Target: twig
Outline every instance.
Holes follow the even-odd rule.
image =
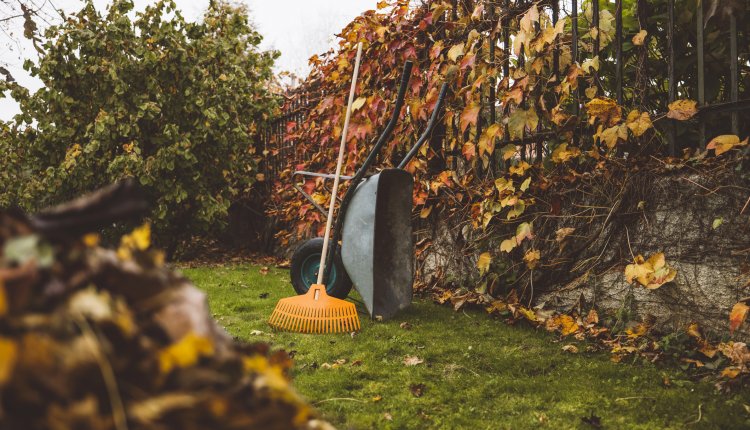
[[[647,396],[635,396],[631,397],[628,397],[616,398],[615,401],[622,401],[631,400],[644,399],[657,400],[653,397]]]
[[[626,232],[626,236],[629,249],[631,256],[633,259],[633,261],[635,261],[635,257],[632,250],[630,242],[629,233],[627,226],[625,226]]]
[[[698,416],[696,420],[688,423],[689,424],[694,424],[699,423],[702,417],[702,404],[699,404],[698,409]]]
[[[328,398],[330,399],[325,399],[320,401],[314,402],[315,405],[331,401],[352,401],[362,403],[366,403],[365,401],[353,398]]]
[[[748,197],[748,199],[740,212],[740,215],[742,215],[747,207],[748,207],[748,204],[750,204],[750,197]]]
[[[89,345],[97,361],[109,396],[112,410],[114,426],[118,430],[128,430],[125,411],[118,388],[114,372],[110,364],[105,358],[97,342],[98,338],[84,317],[76,318],[75,322],[81,330],[84,338]]]

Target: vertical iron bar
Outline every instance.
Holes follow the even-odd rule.
[[[555,44],[553,51],[553,60],[552,71],[554,76],[559,80],[559,45],[556,39]],[[559,19],[559,0],[552,0],[552,25],[555,26]]]
[[[675,69],[674,24],[674,0],[668,0],[668,27],[667,31],[668,43],[668,98],[670,104],[675,100],[676,92]],[[675,156],[675,125],[672,119],[667,126],[668,128],[668,132],[669,156]]]
[[[496,76],[495,63],[495,55],[496,35],[494,31],[495,9],[494,3],[489,2],[489,20],[493,27],[490,31],[489,36],[489,61],[491,69],[493,73],[489,81],[489,102],[490,108],[489,112],[490,116],[490,124],[494,124],[496,121],[496,114],[495,109],[496,95],[495,90],[496,81],[495,74]]]
[[[578,5],[577,0],[572,0],[571,13],[572,45],[571,50],[572,57],[572,61],[575,65],[578,60]],[[574,114],[578,115],[580,106],[579,105],[579,93],[577,85],[574,91]]]
[[[732,102],[738,102],[738,91],[739,87],[738,82],[738,64],[737,41],[737,22],[735,14],[733,12],[730,17],[730,100]],[[732,134],[739,135],[738,111],[734,110],[731,113],[731,128]]]
[[[593,42],[593,53],[595,57],[598,57],[600,52],[600,26],[599,11],[600,9],[599,0],[592,0],[592,22],[593,26],[596,31],[596,36]],[[593,74],[594,86],[598,88],[599,86],[599,74],[597,70],[593,70]]]
[[[615,9],[616,31],[615,39],[616,47],[616,65],[615,63],[616,71],[616,97],[618,104],[623,104],[623,93],[622,82],[623,76],[622,51],[623,39],[622,34],[623,30],[622,15],[622,0],[615,0]]]
[[[697,3],[696,19],[697,51],[697,68],[698,90],[698,103],[700,107],[705,106],[705,77],[704,60],[703,7],[702,0],[698,0]],[[704,150],[706,143],[706,131],[705,122],[703,118],[699,116],[699,138],[698,147]]]

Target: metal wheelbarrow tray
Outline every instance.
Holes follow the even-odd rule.
[[[368,312],[372,318],[387,319],[411,304],[414,273],[414,248],[411,223],[413,178],[404,168],[431,134],[447,91],[447,83],[443,84],[433,111],[424,132],[396,168],[388,168],[366,178],[366,173],[389,138],[397,122],[402,107],[413,63],[406,61],[392,116],[364,162],[354,176],[340,176],[351,183],[344,197],[340,202],[339,213],[335,222],[331,243],[332,249],[328,254],[324,278],[328,294],[342,299],[347,296],[353,283],[363,300]],[[305,242],[296,250],[292,258],[291,271],[292,283],[298,294],[305,294],[317,274],[323,238],[315,238]],[[296,184],[296,176],[308,176],[329,179],[334,175],[302,171],[295,171],[292,177],[293,186],[326,217],[328,213]]]

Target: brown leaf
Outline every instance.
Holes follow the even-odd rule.
[[[416,383],[418,384],[412,384],[408,387],[410,391],[414,397],[421,397],[423,394],[426,388],[425,384],[421,383]]]

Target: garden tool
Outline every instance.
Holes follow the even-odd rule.
[[[305,333],[350,332],[360,330],[360,322],[354,304],[328,295],[323,280],[325,270],[334,210],[341,174],[348,128],[349,124],[362,51],[362,45],[360,41],[357,51],[353,75],[344,122],[330,202],[317,275],[317,282],[310,287],[306,294],[282,299],[277,305],[269,320],[269,324],[276,328]]]

